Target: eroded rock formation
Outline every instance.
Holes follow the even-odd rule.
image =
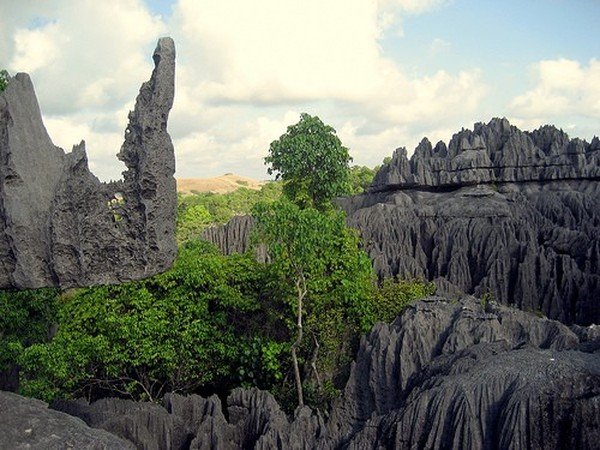
[[[341,201],[348,214],[348,223],[360,230],[365,247],[379,276],[420,277],[436,281],[445,292],[456,290],[481,296],[490,293],[498,302],[515,305],[526,310],[538,311],[566,323],[600,323],[600,157],[600,139],[594,138],[591,143],[569,138],[565,133],[549,125],[530,133],[520,131],[505,119],[493,119],[489,124],[476,124],[473,131],[463,130],[455,135],[447,146],[441,142],[434,147],[424,138],[409,161],[404,149],[397,150],[390,163],[382,167],[367,193]]]
[[[174,148],[167,130],[167,120],[174,96],[175,49],[171,38],[161,38],[153,55],[155,67],[150,80],[142,85],[125,134],[125,141],[118,156],[126,165],[123,182],[101,183],[89,170],[83,141],[67,154],[53,144],[43,124],[32,82],[27,74],[20,73],[10,80],[5,91],[0,94],[0,288],[36,288],[46,286],[67,287],[111,283],[146,277],[170,268],[176,254],[175,229],[176,197]]]
[[[434,297],[417,303],[391,324],[379,324],[363,339],[344,392],[327,419],[306,407],[297,409],[293,417],[286,416],[271,395],[265,391],[235,389],[224,406],[217,397],[167,395],[162,405],[107,398],[90,404],[84,401],[61,401],[53,406],[59,410],[77,416],[94,428],[101,428],[133,443],[139,448],[208,449],[342,449],[389,448],[442,449],[480,448],[484,449],[595,448],[600,440],[600,327],[571,327],[512,308],[466,299],[455,301]],[[0,434],[0,446],[11,443]]]

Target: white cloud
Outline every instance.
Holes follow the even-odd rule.
[[[510,102],[509,109],[517,125],[529,128],[535,128],[543,124],[552,123],[561,124],[573,134],[582,137],[589,138],[598,132],[597,125],[600,115],[600,61],[594,59],[590,60],[587,66],[575,60],[563,59],[539,61],[532,68],[532,75],[535,85],[532,89],[516,97]]]
[[[168,126],[176,147],[178,176],[203,176],[235,171],[258,177],[266,176],[263,161],[270,142],[285,132],[287,126],[297,121],[302,110],[317,115],[340,131],[343,142],[350,147],[357,163],[376,164],[400,144],[412,149],[424,134],[455,127],[456,122],[469,125],[487,91],[480,71],[472,68],[455,73],[440,70],[419,78],[408,74],[401,65],[384,54],[380,44],[389,29],[399,30],[402,18],[444,6],[447,1],[356,0],[351,9],[345,0],[308,0],[301,2],[278,0],[235,1],[231,0],[179,0],[168,23],[149,13],[142,0],[80,1],[75,9],[69,0],[53,0],[36,10],[28,3],[21,9],[13,4],[0,37],[9,40],[8,53],[12,72],[21,66],[33,72],[33,77],[50,134],[58,145],[68,149],[81,139],[86,139],[90,161],[100,178],[116,178],[124,168],[116,159],[128,113],[142,81],[148,79],[152,66],[150,55],[158,36],[170,33],[175,39],[178,53],[175,103]]]
[[[15,55],[9,67],[14,69],[32,74],[39,69],[49,65],[56,61],[60,55],[62,47],[68,43],[68,37],[64,35],[60,27],[57,23],[49,23],[43,27],[31,30],[27,29],[17,29],[14,38],[15,44]]]
[[[325,98],[355,99],[362,97],[374,88],[378,63],[376,5],[370,1],[357,1],[350,12],[343,0],[323,2],[319,0],[308,0],[304,2],[286,2],[279,0],[258,0],[251,2],[240,2],[233,0],[181,0],[176,9],[176,27],[183,30],[183,43],[193,54],[200,56],[198,75],[207,77],[201,87],[203,99],[215,102],[240,102],[269,104],[293,101],[307,101]]]
[[[442,7],[452,2],[449,0],[377,0],[378,6],[381,8],[396,8],[401,12],[413,14],[420,14]]]
[[[232,0],[181,0],[176,7],[172,29],[181,31],[177,37],[180,58],[177,101],[173,111],[171,128],[179,142],[185,142],[187,154],[192,151],[193,140],[181,140],[193,129],[179,124],[201,123],[213,138],[198,140],[198,152],[205,145],[218,152],[219,158],[248,151],[250,139],[241,139],[229,147],[220,146],[218,137],[228,132],[216,125],[220,122],[241,132],[253,133],[256,114],[278,119],[285,109],[305,110],[319,115],[338,129],[357,130],[342,134],[363,155],[355,155],[357,160],[379,160],[396,146],[409,143],[400,140],[392,144],[393,137],[408,137],[407,126],[423,130],[435,129],[444,121],[469,119],[487,92],[479,70],[466,70],[455,74],[439,71],[422,78],[411,77],[396,63],[383,54],[380,47],[382,14],[389,14],[386,20],[391,21],[394,14],[418,14],[447,2],[356,1],[350,9],[344,0],[319,1],[311,0],[301,3],[264,0],[241,4]],[[255,148],[264,156],[270,141],[257,139]],[[285,126],[298,120],[297,116],[290,122],[282,125],[277,136],[285,131]],[[411,135],[410,142],[421,140]]]
[[[549,118],[574,114],[600,118],[600,61],[592,59],[586,68],[577,61],[566,59],[540,61],[533,68],[536,85],[533,89],[517,97],[510,103],[515,114],[525,118],[545,117]]]

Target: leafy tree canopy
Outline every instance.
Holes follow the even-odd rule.
[[[79,290],[61,299],[58,332],[51,342],[34,344],[23,350],[19,360],[22,366],[22,393],[49,400],[56,397],[87,395],[90,399],[105,395],[122,395],[137,399],[155,400],[167,392],[192,392],[200,387],[215,386],[230,387],[245,381],[268,384],[281,377],[281,365],[275,363],[282,348],[267,336],[271,312],[261,308],[258,292],[264,283],[262,266],[249,255],[235,255],[225,257],[209,244],[196,241],[183,246],[173,270],[146,280],[115,286],[104,286]],[[243,357],[265,366],[260,374],[241,364]]]
[[[288,127],[287,132],[277,140],[271,143],[265,162],[269,167],[268,174],[276,173],[276,179],[283,180],[283,192],[291,201],[302,207],[313,207],[320,210],[327,209],[332,199],[337,196],[349,193],[350,189],[349,180],[349,164],[352,159],[349,155],[347,148],[343,146],[334,129],[330,126],[324,124],[318,117],[303,113],[299,122]]]
[[[359,247],[359,240],[356,231],[346,226],[343,213],[336,211],[322,212],[310,207],[303,209],[286,199],[270,205],[257,204],[253,213],[257,220],[255,239],[267,245],[270,261],[269,268],[275,288],[273,295],[289,306],[287,323],[294,336],[291,353],[299,405],[304,403],[302,384],[310,381],[323,391],[325,379],[324,374],[331,380],[351,352],[349,344],[358,333],[366,331],[375,320],[372,299],[374,276],[369,258]],[[301,366],[310,376],[302,381]]]

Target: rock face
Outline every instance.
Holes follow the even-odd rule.
[[[360,230],[365,247],[379,276],[420,277],[436,281],[445,293],[455,290],[481,296],[488,293],[501,303],[515,305],[522,309],[542,312],[565,323],[600,323],[600,146],[598,137],[590,143],[577,139],[570,140],[566,134],[553,127],[545,126],[531,133],[522,132],[503,119],[495,119],[487,124],[476,124],[474,130],[464,130],[455,135],[448,146],[441,142],[434,147],[424,138],[409,161],[404,149],[397,150],[389,164],[381,168],[367,194],[340,200],[348,215],[348,224]]]
[[[530,182],[534,181],[596,179],[600,178],[600,140],[596,136],[590,144],[578,139],[570,140],[566,133],[551,126],[545,126],[531,133],[522,132],[512,125],[505,119],[493,119],[489,124],[476,123],[473,130],[463,130],[453,136],[448,146],[440,140],[434,148],[428,139],[424,138],[415,150],[413,157],[409,161],[405,147],[395,151],[391,162],[383,166],[376,176],[370,188],[371,192],[417,187],[434,189],[459,187],[489,183]]]
[[[216,245],[224,254],[228,255],[232,253],[243,253],[249,248],[251,231],[254,225],[254,220],[252,216],[245,215],[243,216],[235,216],[225,224],[220,226],[215,226],[207,228],[202,234],[202,238]]]
[[[105,431],[91,428],[79,419],[64,413],[49,409],[47,404],[38,400],[24,398],[12,393],[0,392],[0,448],[13,450],[30,449],[58,450],[71,449],[93,450],[124,449],[136,449],[132,443]]]
[[[28,75],[21,73],[11,78],[5,91],[0,94],[0,288],[36,288],[46,286],[67,287],[110,283],[146,277],[170,268],[176,254],[175,230],[176,196],[174,148],[167,130],[167,121],[174,95],[175,47],[171,38],[161,38],[153,55],[155,67],[150,80],[142,85],[134,111],[130,112],[124,143],[118,156],[127,166],[122,182],[101,183],[89,170],[83,141],[68,154],[52,144],[44,126],[32,83]]]
[[[465,302],[448,302],[436,297],[416,304],[390,325],[379,324],[362,343],[342,399],[333,412],[328,424],[330,447],[373,448],[595,448],[600,431],[600,354],[583,352],[590,343],[580,341],[576,334],[562,324],[506,307]]]
[[[166,395],[162,406],[150,403],[137,403],[127,400],[109,398],[90,404],[83,402],[56,402],[55,408],[83,419],[90,426],[108,431],[135,444],[138,449],[195,449],[235,450],[243,448],[258,449],[310,449],[324,429],[323,419],[306,407],[296,411],[295,418],[290,422],[270,393],[264,391],[235,389],[227,400],[227,408],[223,408],[220,399],[216,396],[205,398],[195,395],[185,397],[175,394]]]
[[[162,406],[119,399],[104,399],[91,404],[84,401],[57,402],[53,407],[82,419],[91,426],[109,431],[143,449],[313,449],[373,448],[458,449],[466,448],[499,449],[577,448],[594,449],[600,441],[600,328],[575,326],[571,329],[560,323],[512,308],[465,299],[456,301],[433,297],[417,303],[391,324],[379,324],[363,339],[344,392],[325,421],[322,416],[306,407],[296,410],[293,418],[287,418],[269,392],[237,389],[229,396],[225,408],[217,397],[167,395]]]

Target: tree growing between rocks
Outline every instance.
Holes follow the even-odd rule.
[[[349,164],[352,159],[347,148],[343,146],[333,127],[324,124],[317,116],[312,116],[302,112],[300,121],[288,127],[287,132],[278,139],[270,144],[269,153],[265,159],[269,174],[276,173],[276,179],[283,180],[283,193],[293,202],[303,208],[312,207],[321,210],[330,207],[332,198],[349,193],[351,188],[349,181]]]
[[[347,352],[347,343],[351,336],[367,330],[374,321],[374,312],[371,301],[374,287],[371,263],[367,256],[359,247],[359,238],[354,230],[346,227],[343,213],[335,211],[324,213],[312,208],[302,208],[286,199],[271,205],[258,204],[254,211],[257,222],[255,233],[256,240],[267,245],[270,259],[269,269],[279,289],[278,295],[290,308],[292,320],[288,319],[288,327],[296,332],[290,351],[299,406],[304,405],[303,380],[300,368],[300,353],[302,349],[305,369],[309,378],[315,382],[319,391],[324,391],[320,367],[331,372],[339,362],[337,358]],[[309,344],[304,337],[309,337]]]

